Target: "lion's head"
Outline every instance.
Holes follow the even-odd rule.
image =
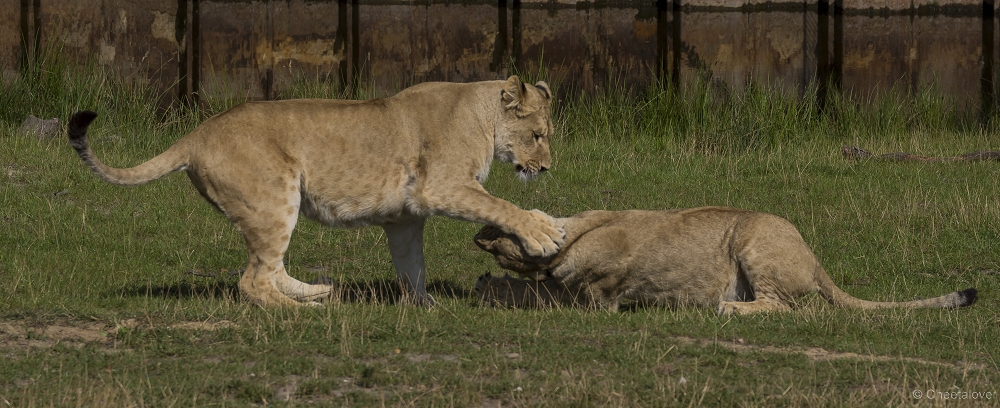
[[[500,228],[486,224],[474,237],[474,241],[477,246],[495,256],[497,262],[500,267],[516,272],[523,277],[527,277],[537,281],[545,281],[548,277],[548,273],[545,269],[551,257],[542,258],[529,256],[524,249],[516,235],[503,232]]]
[[[531,85],[521,82],[517,76],[510,76],[501,92],[503,112],[495,130],[495,148],[494,157],[498,160],[514,164],[519,178],[523,180],[530,180],[551,167],[550,140],[554,130],[551,122],[550,113],[551,90],[543,80]]]

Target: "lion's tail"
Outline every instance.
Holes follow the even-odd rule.
[[[883,302],[863,300],[853,297],[837,287],[822,267],[818,267],[816,274],[816,279],[820,295],[833,305],[839,307],[868,309],[891,308],[958,308],[971,305],[977,301],[977,289],[971,288],[932,298],[912,301],[894,302]]]
[[[119,185],[139,185],[159,178],[171,172],[185,169],[188,163],[186,150],[176,144],[163,153],[137,166],[130,168],[117,168],[109,167],[95,157],[87,141],[87,128],[97,116],[96,112],[88,111],[81,111],[74,114],[68,124],[68,135],[70,144],[93,172],[107,182]]]

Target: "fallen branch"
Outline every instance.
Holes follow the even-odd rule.
[[[841,153],[844,158],[850,160],[873,159],[895,161],[939,162],[950,161],[966,161],[970,162],[991,160],[1000,161],[1000,151],[995,150],[970,152],[960,156],[948,157],[933,157],[916,155],[904,152],[898,152],[879,155],[875,155],[857,146],[845,146],[841,148]]]
[[[198,271],[191,270],[187,270],[184,274],[186,275],[190,275],[204,277],[210,277],[214,278],[218,276],[214,274],[210,274],[202,273]]]

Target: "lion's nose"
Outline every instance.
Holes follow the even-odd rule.
[[[541,168],[540,166],[539,173],[540,173],[544,172],[548,170],[548,167],[542,166]]]
[[[520,172],[524,170],[524,167],[521,165],[519,164],[515,166],[515,170],[518,172]]]

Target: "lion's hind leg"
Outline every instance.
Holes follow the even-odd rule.
[[[252,200],[246,200],[237,186],[227,186],[226,194],[218,194],[218,190],[209,192],[210,200],[223,211],[245,238],[248,251],[248,264],[239,283],[240,292],[249,301],[263,306],[296,305],[330,296],[333,287],[323,284],[307,284],[288,275],[283,262],[293,230],[297,221],[301,196],[293,178],[289,177],[285,182],[268,183],[263,180],[255,184],[273,187],[277,184],[284,187],[276,189],[283,194],[258,195]]]
[[[240,227],[247,242],[249,257],[248,266],[239,283],[240,292],[251,302],[266,306],[277,305],[297,305],[301,302],[313,301],[330,296],[333,287],[323,284],[307,284],[288,275],[283,260],[294,224],[278,224],[270,223],[269,228],[253,228],[259,223],[263,223],[263,219],[256,222],[243,222]]]
[[[280,268],[275,275],[275,283],[278,290],[285,295],[299,302],[311,302],[330,297],[333,292],[334,287],[323,283],[317,283],[311,284],[300,281],[289,275],[282,262]],[[275,231],[272,235],[274,249],[280,248],[279,260],[283,260],[284,256],[289,244],[290,236],[294,229],[298,218],[301,197],[297,184],[289,184],[289,193],[286,206],[279,206],[280,210],[277,215],[284,216],[283,222],[277,222]]]
[[[238,218],[237,227],[243,234],[247,244],[248,254],[248,265],[241,278],[239,285],[240,292],[248,301],[263,306],[295,305],[299,302],[284,293],[291,286],[281,277],[287,274],[283,262],[283,257],[288,245],[289,237],[284,231],[291,230],[284,223],[255,214],[256,217]]]
[[[503,277],[495,277],[488,274],[479,277],[475,286],[481,300],[484,304],[502,307],[525,308],[536,308],[553,307],[557,305],[566,303],[566,291],[559,283],[552,279],[540,282],[512,277],[508,275]]]

